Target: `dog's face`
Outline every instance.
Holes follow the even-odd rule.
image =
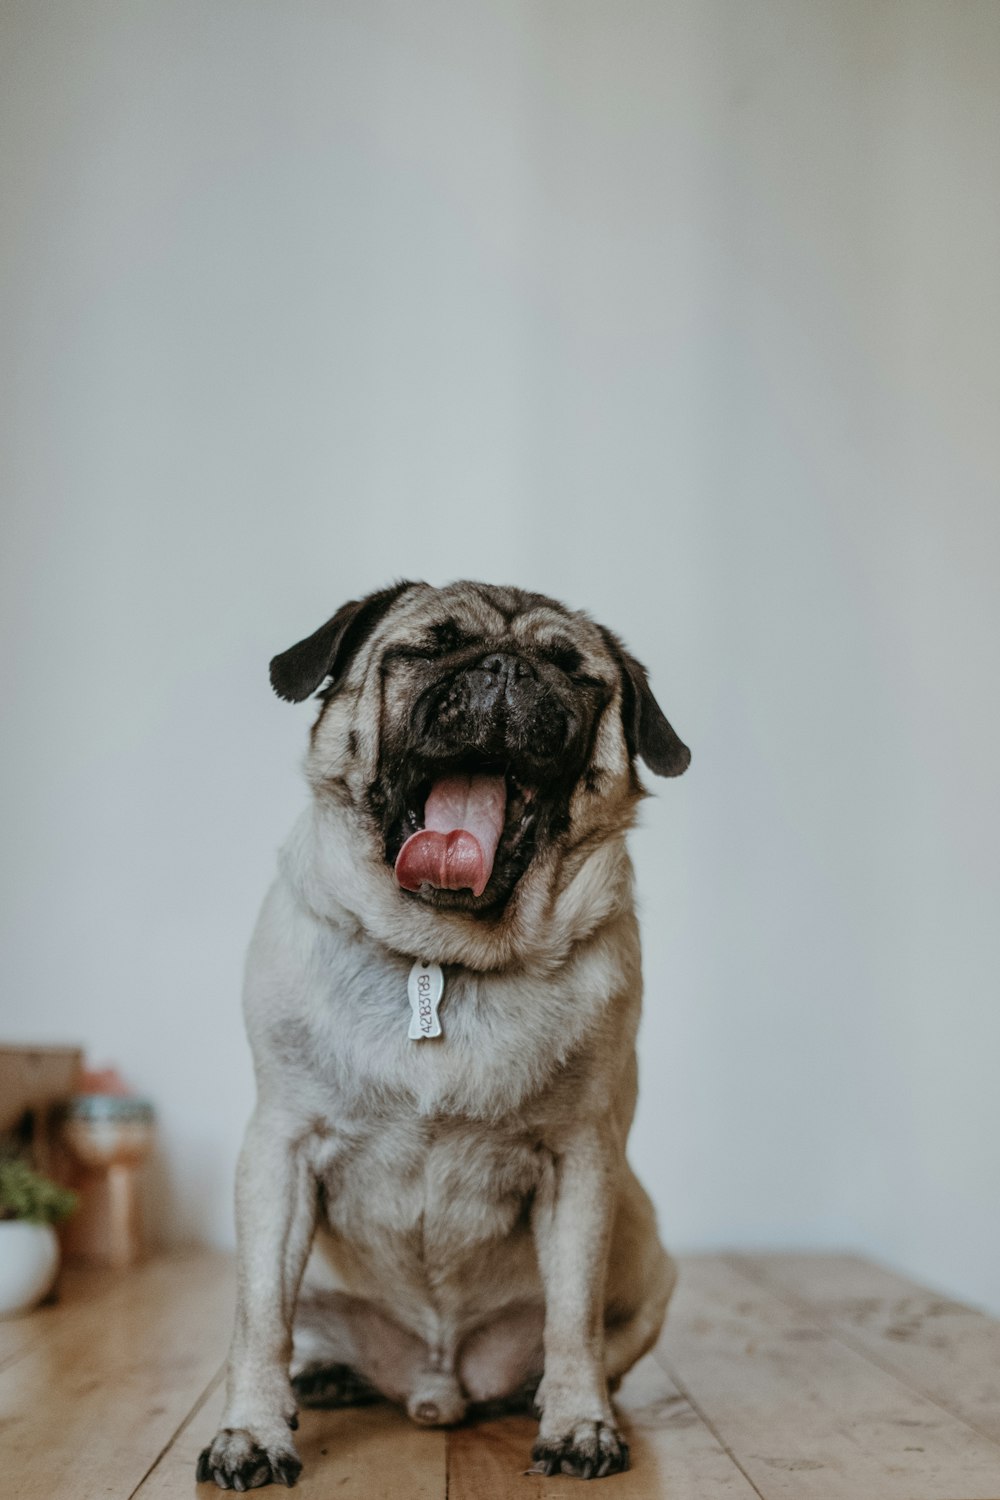
[[[643,669],[610,632],[547,597],[514,589],[464,582],[438,589],[422,583],[404,583],[344,606],[313,635],[273,659],[270,678],[280,697],[299,702],[322,687],[323,707],[313,728],[306,770],[315,794],[347,813],[356,860],[392,888],[392,900],[489,924],[503,922],[532,881],[556,879],[560,858],[588,841],[609,838],[627,827],[641,790],[633,765],[637,754],[659,775],[674,776],[685,770],[691,757],[657,706]]]

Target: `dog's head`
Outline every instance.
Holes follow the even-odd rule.
[[[392,946],[429,941],[430,922],[507,937],[531,909],[558,894],[587,852],[625,832],[642,789],[633,766],[637,755],[658,775],[675,776],[686,770],[690,756],[653,697],[644,669],[611,632],[543,595],[463,581],[441,589],[405,582],[345,605],[314,634],[272,659],[271,682],[281,698],[298,702],[319,690],[323,705],[312,731],[306,772],[318,801],[340,816],[354,869],[354,884]]]

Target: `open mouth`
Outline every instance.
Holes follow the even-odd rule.
[[[510,884],[510,873],[520,875],[533,812],[534,789],[523,785],[508,768],[487,765],[449,769],[422,782],[404,819],[403,840],[393,863],[398,885],[410,892],[465,892],[477,899],[483,896],[496,874],[501,884]]]

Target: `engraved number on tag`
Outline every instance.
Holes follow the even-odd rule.
[[[408,994],[412,1013],[408,1034],[410,1039],[416,1040],[441,1036],[443,1029],[437,1012],[444,990],[444,977],[442,969],[438,964],[418,961],[411,968],[408,980]]]

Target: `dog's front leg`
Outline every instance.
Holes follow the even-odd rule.
[[[212,1445],[201,1453],[196,1474],[199,1481],[214,1479],[221,1488],[248,1489],[274,1481],[293,1485],[302,1467],[289,1432],[296,1423],[296,1408],[289,1380],[293,1311],[314,1228],[317,1188],[304,1142],[294,1139],[286,1119],[258,1107],[246,1133],[237,1173],[236,1206],[238,1250],[236,1318],[228,1365],[227,1398],[221,1426]]]
[[[540,1430],[532,1455],[538,1469],[546,1474],[565,1473],[584,1478],[601,1477],[628,1467],[628,1449],[617,1429],[609,1398],[604,1359],[604,1300],[607,1260],[614,1206],[613,1150],[605,1129],[593,1124],[582,1126],[553,1149],[552,1167],[535,1198],[533,1225],[545,1296],[544,1377],[537,1399],[542,1411]]]

